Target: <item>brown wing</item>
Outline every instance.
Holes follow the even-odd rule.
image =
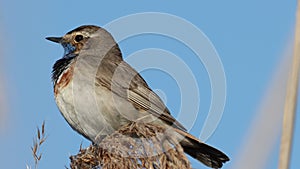
[[[164,104],[157,94],[152,91],[144,80],[130,65],[123,61],[121,57],[117,59],[116,54],[112,55],[107,55],[102,61],[99,67],[96,79],[96,85],[100,85],[105,87],[112,91],[115,94],[126,99],[131,102],[136,109],[150,112],[151,114],[160,119],[166,123],[175,127],[181,130],[186,131],[186,130],[175,118],[171,116],[169,111]]]
[[[137,74],[133,79],[130,84],[130,88],[127,92],[128,96],[128,100],[137,108],[137,107],[150,112],[150,113],[159,118],[165,122],[170,125],[174,125],[177,128],[186,131],[186,129],[171,115],[169,110],[168,109],[164,104],[158,95],[149,88],[147,84],[142,77],[138,74]],[[130,67],[127,69],[132,69],[132,71],[136,71],[135,70],[131,68],[128,64],[124,62],[124,63]]]

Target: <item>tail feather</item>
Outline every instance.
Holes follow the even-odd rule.
[[[221,168],[225,162],[229,161],[229,158],[222,152],[206,144],[198,142],[194,142],[192,146],[189,144],[184,144],[184,141],[183,144],[181,144],[185,152],[194,158],[198,160],[207,166],[213,168]]]
[[[180,142],[181,145],[186,153],[201,162],[207,166],[212,168],[217,169],[222,167],[224,163],[230,160],[228,156],[219,150],[202,142],[192,135],[181,130],[175,129],[177,133],[184,137]]]

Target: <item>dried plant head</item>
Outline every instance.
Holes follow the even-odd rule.
[[[45,141],[47,137],[45,133],[45,122],[44,120],[41,127],[37,127],[37,132],[36,136],[33,140],[33,144],[31,148],[33,157],[34,159],[35,164],[34,165],[35,167],[33,168],[37,169],[38,167],[38,165],[42,157],[41,147]],[[27,167],[28,169],[28,166]]]
[[[124,126],[117,131],[103,139],[99,145],[92,145],[85,149],[81,149],[77,155],[70,157],[71,163],[70,165],[71,169],[90,169],[94,168],[111,169],[136,168],[147,168],[152,169],[159,168],[163,169],[172,168],[191,169],[190,162],[189,162],[182,148],[178,142],[170,136],[165,134],[165,129],[164,127],[151,124],[137,123],[135,122]]]

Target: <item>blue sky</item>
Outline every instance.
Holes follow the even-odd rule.
[[[120,17],[141,12],[159,12],[168,13],[185,19],[203,31],[215,47],[223,64],[227,84],[226,93],[226,102],[223,117],[217,129],[207,142],[212,145],[221,149],[229,155],[232,160],[223,167],[227,169],[232,167],[252,121],[268,88],[271,79],[279,64],[293,34],[295,17],[296,1],[273,1],[269,0],[261,1],[257,0],[249,1],[203,1],[194,0],[187,2],[175,0],[171,2],[167,1],[162,2],[155,0],[150,2],[132,1],[110,1],[104,2],[96,1],[80,2],[55,0],[44,2],[34,0],[22,1],[0,1],[1,45],[5,45],[0,59],[2,63],[1,68],[5,78],[6,93],[9,100],[9,110],[6,116],[4,129],[0,129],[0,159],[3,168],[25,168],[27,164],[33,164],[30,147],[35,134],[36,126],[41,124],[45,119],[48,138],[43,149],[43,158],[38,168],[62,168],[69,165],[69,155],[77,153],[81,143],[88,146],[89,142],[71,129],[60,114],[56,106],[52,90],[51,73],[51,68],[55,61],[63,55],[62,47],[45,41],[45,37],[51,35],[61,36],[75,27],[86,24],[104,25]],[[159,48],[172,52],[186,62],[196,76],[199,87],[201,101],[198,117],[191,131],[194,135],[198,136],[208,111],[211,97],[209,78],[204,66],[200,63],[196,64],[191,56],[196,55],[178,41],[166,37],[154,35],[145,35],[132,37],[121,42],[120,46],[125,58],[136,51],[147,48]],[[169,109],[176,115],[180,102],[178,88],[171,77],[158,71],[144,71],[143,75],[151,87],[164,91]],[[274,147],[265,168],[269,169],[276,168],[278,157],[279,136],[274,142]],[[300,154],[294,150],[300,148],[295,144],[292,156],[291,168],[296,168],[300,166],[300,161],[295,160]],[[296,125],[294,143],[300,142],[300,126]],[[192,164],[195,169],[204,166],[193,160]]]

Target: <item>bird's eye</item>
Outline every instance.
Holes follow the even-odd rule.
[[[79,41],[83,40],[83,36],[81,35],[76,35],[75,37],[75,41],[77,42],[81,42]]]

